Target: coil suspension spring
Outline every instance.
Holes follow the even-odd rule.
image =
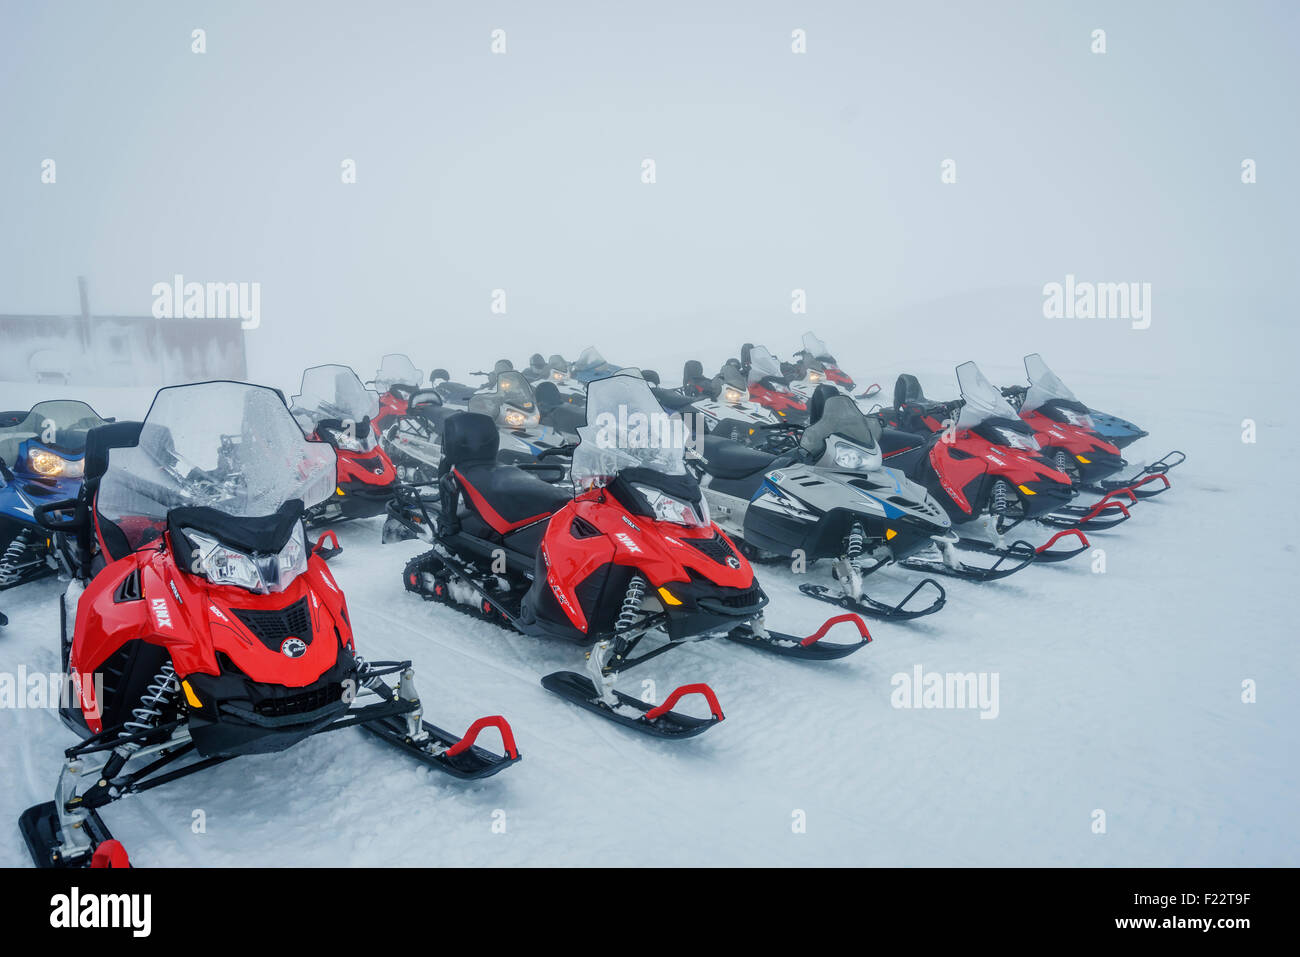
[[[623,632],[628,630],[635,624],[639,617],[641,604],[646,584],[645,579],[639,574],[634,574],[629,583],[622,602],[619,614],[615,623],[615,632]]]
[[[1008,490],[1007,483],[1002,480],[998,480],[994,485],[992,492],[992,510],[999,516],[1004,515],[1007,509],[1007,498]]]
[[[854,522],[851,527],[848,534],[845,550],[845,555],[852,563],[862,553],[865,539],[865,531],[860,523]]]
[[[19,577],[23,556],[30,546],[32,532],[30,528],[23,528],[10,542],[0,560],[0,585],[8,584]]]
[[[162,665],[158,672],[147,686],[138,706],[132,710],[132,719],[125,722],[119,737],[126,737],[153,729],[162,713],[162,706],[167,704],[174,698],[180,687],[180,681],[175,672],[174,665],[169,661]]]

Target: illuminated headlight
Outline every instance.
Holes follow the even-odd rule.
[[[1090,415],[1073,411],[1068,409],[1060,409],[1067,423],[1076,426],[1091,430],[1095,429],[1093,421]]]
[[[565,373],[558,370],[553,370],[551,373],[551,377],[554,381],[559,382],[564,381],[566,377]]]
[[[282,549],[276,554],[248,554],[229,547],[212,537],[186,528],[185,535],[197,550],[189,569],[196,574],[203,574],[212,584],[237,586],[255,593],[264,594],[284,591],[307,567],[307,551],[302,526],[300,522]]]
[[[994,431],[999,438],[1001,444],[1007,447],[1031,451],[1040,451],[1040,446],[1033,436],[1023,434],[1011,429],[996,428]]]
[[[526,416],[521,412],[515,409],[507,409],[504,414],[504,418],[506,425],[512,428],[520,428],[526,423]]]
[[[633,485],[645,498],[652,509],[656,520],[669,522],[690,527],[704,527],[710,524],[708,509],[705,500],[701,498],[698,508],[677,499],[656,488],[644,485]]]
[[[48,477],[64,477],[73,478],[82,477],[84,470],[84,460],[68,460],[50,451],[39,449],[31,452],[28,457],[28,461],[33,471],[40,475]]]
[[[819,372],[813,371],[809,371],[808,376],[809,381],[814,383],[822,381],[823,377]]]
[[[739,403],[743,401],[744,397],[743,393],[738,389],[729,386],[724,388],[722,395],[722,400],[727,403]]]

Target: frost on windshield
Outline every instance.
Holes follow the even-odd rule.
[[[325,419],[336,419],[342,422],[360,423],[367,417],[374,418],[379,412],[379,395],[372,390],[368,390],[350,367],[341,365],[324,365],[311,368],[304,372],[299,394],[292,397],[292,411],[306,431],[314,431],[315,425]]]
[[[572,477],[575,489],[580,492],[590,487],[608,484],[623,468],[642,467],[674,475],[685,474],[685,451],[691,438],[688,428],[682,416],[666,412],[654,395],[649,384],[634,370],[625,370],[593,382],[588,387],[587,424],[578,429],[579,443],[573,454]]]
[[[307,508],[328,499],[336,483],[336,455],[329,445],[308,441],[278,393],[266,387],[230,382],[213,382],[160,389],[144,422],[137,446],[112,450],[96,503],[100,513],[123,529],[132,548],[139,547],[161,528],[171,508],[205,505],[235,517],[254,517],[274,514],[285,502],[299,498]]]

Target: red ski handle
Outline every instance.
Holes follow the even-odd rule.
[[[821,627],[813,634],[800,640],[801,646],[806,647],[815,643],[824,637],[837,624],[851,622],[855,624],[861,638],[865,638],[868,643],[872,640],[868,628],[860,616],[854,613],[849,613],[835,616],[825,621]]]
[[[1131,517],[1130,513],[1124,503],[1113,501],[1103,498],[1096,503],[1087,513],[1080,518],[1080,523],[1089,521],[1096,517],[1100,513],[1110,509],[1119,509],[1126,518]]]
[[[1147,476],[1140,480],[1128,486],[1128,490],[1134,490],[1143,486],[1151,482],[1159,480],[1163,482],[1166,489],[1171,488],[1171,483],[1166,474],[1162,472],[1158,472]]]
[[[646,720],[652,721],[672,710],[673,706],[683,697],[692,694],[700,694],[705,698],[713,717],[720,721],[724,717],[717,698],[712,689],[706,683],[696,683],[678,687],[667,697],[663,703],[647,711],[644,716]]]
[[[506,753],[513,760],[519,758],[512,730],[508,722],[503,716],[497,715],[480,717],[468,728],[464,736],[457,742],[446,750],[445,755],[453,757],[466,751],[473,745],[481,731],[488,727],[495,727],[499,730]]]
[[[332,548],[337,550],[340,546],[337,537],[334,531],[330,529],[321,534],[312,549],[313,554],[319,553],[322,549],[327,539],[332,543]]]
[[[107,839],[94,848],[90,868],[131,868],[128,855],[123,845],[117,839]]]
[[[1109,492],[1099,500],[1098,504],[1112,500],[1115,496],[1127,496],[1129,500],[1129,504],[1137,504],[1137,497],[1130,487],[1122,487],[1124,488],[1115,489]],[[1111,504],[1122,504],[1117,502],[1111,502]]]
[[[1072,535],[1077,537],[1081,542],[1084,549],[1091,545],[1082,531],[1076,528],[1061,530],[1055,534],[1045,543],[1035,549],[1036,554],[1042,553],[1050,548],[1063,537]]]

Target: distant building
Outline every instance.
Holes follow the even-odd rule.
[[[40,316],[0,315],[0,380],[94,385],[153,386],[217,378],[245,379],[247,367],[240,319],[190,320],[124,316]]]
[[[0,380],[81,385],[127,386],[157,386],[216,378],[245,379],[247,374],[243,332],[240,319],[159,319],[152,316],[90,316],[84,281],[81,287],[82,314],[76,316],[0,315]]]

